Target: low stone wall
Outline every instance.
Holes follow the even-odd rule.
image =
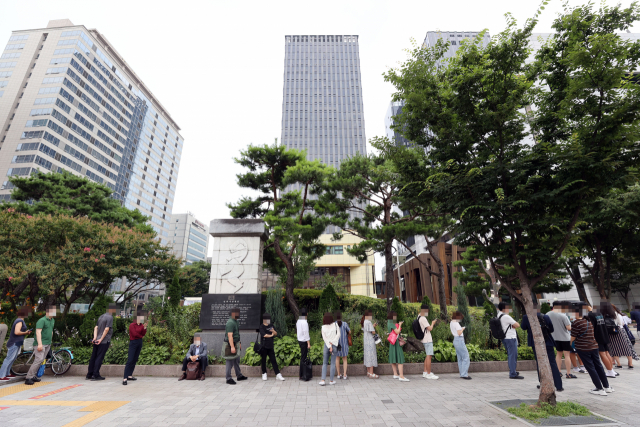
[[[177,377],[181,375],[182,365],[138,365],[135,369],[134,376]],[[471,362],[469,372],[508,372],[508,363],[504,361],[490,361],[486,362]],[[458,367],[456,362],[432,363],[432,370],[435,374],[458,373]],[[103,365],[100,372],[103,377],[123,377],[124,365]],[[207,377],[225,377],[225,365],[209,365],[206,372]],[[405,374],[412,375],[423,373],[423,363],[408,363],[403,365]],[[251,366],[241,365],[242,373],[249,377],[259,377],[262,369],[258,366]],[[349,376],[366,376],[366,371],[363,364],[349,365],[348,371]],[[87,365],[73,365],[65,375],[78,376],[85,376],[87,372]],[[536,364],[534,360],[518,361],[518,371],[530,371],[536,369]],[[289,366],[281,369],[282,375],[286,377],[297,377],[299,373],[299,366]],[[391,364],[381,364],[373,371],[379,375],[393,375]],[[312,367],[314,376],[320,377],[322,366],[317,365]],[[274,376],[273,371],[269,369],[269,375]]]

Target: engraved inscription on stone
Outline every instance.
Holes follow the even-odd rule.
[[[220,276],[222,280],[221,291],[224,292],[238,293],[244,286],[245,280],[243,276],[245,272],[245,267],[243,264],[249,252],[247,242],[243,239],[239,239],[232,242],[229,247],[228,253],[224,255],[224,263],[221,267],[220,272]]]

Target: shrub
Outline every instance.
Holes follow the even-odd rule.
[[[399,301],[398,297],[397,296],[393,298],[391,306],[391,311],[395,311],[397,314],[397,322],[405,321],[405,312],[403,304]]]
[[[179,273],[175,273],[173,278],[166,291],[167,303],[168,304],[174,307],[178,307],[180,302],[181,296],[181,292],[182,292],[179,281]]]
[[[481,318],[472,318],[471,323],[469,328],[465,329],[464,334],[467,338],[469,343],[476,345],[483,349],[487,347],[490,336],[490,332],[489,325]]]
[[[282,296],[282,292],[279,286],[274,289],[268,291],[265,303],[265,311],[271,315],[273,325],[280,336],[283,336],[287,334],[287,326]]]
[[[95,326],[97,325],[97,321],[99,317],[107,312],[108,304],[113,302],[113,299],[109,296],[98,296],[91,307],[84,317],[83,322],[80,328],[80,338],[86,343],[92,340]]]
[[[452,336],[449,324],[443,321],[438,320],[435,325],[431,332],[432,338],[434,342],[441,341],[446,341],[453,342],[453,336]]]
[[[422,300],[421,305],[427,305],[428,307],[429,315],[427,316],[427,320],[431,323],[433,319],[437,318],[436,317],[433,311],[433,306],[430,299],[427,295],[425,295]]]
[[[333,286],[330,284],[323,289],[320,297],[319,306],[319,310],[321,314],[328,313],[333,313],[340,309],[340,303],[337,295],[335,291]]]
[[[147,345],[143,345],[141,350],[139,359],[138,364],[143,365],[159,365],[165,363],[169,359],[171,354],[169,348],[165,346]]]

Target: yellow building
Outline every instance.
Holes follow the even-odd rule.
[[[343,281],[347,283],[347,291],[354,295],[362,295],[376,297],[374,286],[375,279],[374,274],[374,258],[371,254],[364,263],[360,263],[356,258],[348,254],[347,249],[362,240],[359,238],[345,233],[340,241],[331,241],[332,235],[328,234],[321,235],[319,239],[322,244],[326,245],[328,253],[316,261],[316,268],[312,271],[310,276],[303,286],[306,288],[314,288],[314,282],[321,279],[326,274],[333,276],[341,277]]]

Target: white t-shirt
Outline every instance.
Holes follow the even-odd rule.
[[[459,336],[461,337],[465,336],[463,334],[463,333],[459,335],[457,331],[461,330],[462,328],[457,320],[452,320],[450,324],[450,328],[454,338]]]
[[[505,339],[513,339],[517,338],[517,333],[513,327],[509,328],[507,326],[517,323],[510,315],[499,312],[498,317],[500,318],[501,324],[503,330],[506,334]]]
[[[626,325],[630,325],[632,322],[632,321],[628,316],[624,315],[622,315],[622,318],[623,320]]]
[[[308,323],[306,319],[298,319],[297,324],[296,322],[297,336],[298,341],[303,342],[305,342],[310,341],[309,328]]]
[[[425,316],[420,316],[419,319],[419,323],[421,328],[424,332],[424,336],[422,340],[421,341],[422,343],[426,343],[433,342],[432,338],[431,333],[427,328],[430,324]]]

